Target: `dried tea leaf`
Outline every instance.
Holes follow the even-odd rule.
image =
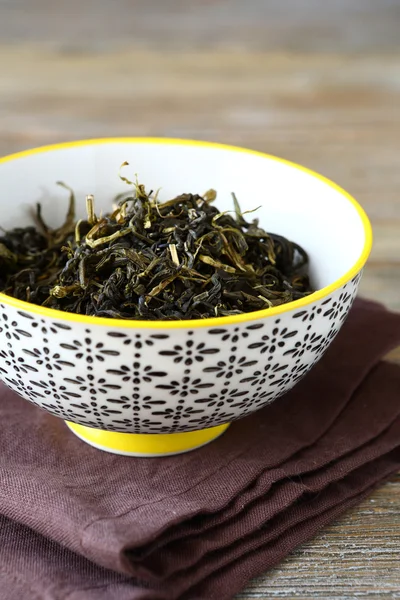
[[[147,193],[143,185],[119,174],[120,179],[133,188],[130,192],[117,195],[113,212],[96,217],[93,195],[87,196],[87,218],[75,221],[75,198],[71,189],[62,184],[70,193],[68,212],[64,224],[57,229],[51,229],[42,218],[41,207],[37,207],[36,220],[38,227],[19,228],[5,232],[0,238],[0,290],[18,298],[60,310],[94,316],[125,319],[172,320],[234,315],[279,305],[303,297],[312,291],[307,273],[308,257],[304,249],[283,237],[266,231],[259,226],[257,218],[248,223],[244,216],[252,211],[242,212],[237,197],[233,195],[234,211],[220,211],[212,204],[217,193],[211,189],[202,196],[186,193],[164,202],[158,202],[158,194]],[[129,164],[123,162],[121,169]]]

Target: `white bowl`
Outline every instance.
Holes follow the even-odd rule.
[[[124,321],[69,314],[20,301],[0,293],[0,376],[4,383],[29,401],[66,420],[77,435],[96,446],[110,451],[139,455],[167,454],[184,451],[207,442],[221,433],[230,422],[263,407],[290,389],[321,357],[340,328],[356,295],[360,274],[370,252],[372,237],[369,221],[361,207],[349,194],[327,179],[293,163],[257,152],[211,143],[163,139],[122,138],[74,142],[30,150],[0,159],[0,226],[7,228],[31,224],[30,212],[33,204],[40,201],[47,220],[56,227],[66,215],[66,192],[55,185],[60,179],[75,190],[80,216],[84,216],[86,194],[95,194],[97,210],[109,211],[114,196],[127,188],[118,178],[119,166],[126,160],[147,189],[162,187],[159,198],[163,200],[184,192],[201,193],[212,187],[218,191],[217,206],[223,210],[232,210],[231,192],[235,192],[244,211],[262,205],[256,214],[265,229],[285,236],[303,246],[310,256],[310,274],[316,292],[295,302],[261,311],[213,319],[168,322]]]

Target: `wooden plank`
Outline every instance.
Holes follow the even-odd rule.
[[[390,482],[380,488],[368,499],[330,526],[325,528],[318,536],[298,549],[280,565],[262,577],[253,581],[243,593],[238,595],[238,599],[247,600],[258,598],[269,598],[337,600],[400,598],[400,565],[399,556],[400,538],[399,515],[400,491],[400,475]]]
[[[81,138],[121,135],[157,135],[215,140],[252,147],[299,162],[326,175],[350,191],[368,211],[374,227],[375,245],[361,284],[361,293],[400,311],[400,55],[399,51],[400,5],[398,0],[337,0],[328,3],[317,0],[143,0],[86,0],[72,0],[57,7],[49,0],[0,0],[0,155],[47,143]],[[396,477],[268,573],[250,584],[238,598],[290,598],[307,599],[400,598],[400,476]],[[400,348],[389,355],[389,359],[400,363]]]

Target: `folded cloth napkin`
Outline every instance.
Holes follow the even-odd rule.
[[[233,597],[246,583],[248,579],[268,569],[329,522],[370,493],[375,486],[400,469],[400,366],[379,362],[386,353],[400,343],[400,317],[374,303],[357,300],[343,328],[320,362],[289,393],[261,411],[233,424],[223,436],[209,445],[188,454],[158,459],[136,459],[103,453],[79,441],[59,420],[30,405],[5,388],[0,389],[0,599],[136,600],[225,600]]]

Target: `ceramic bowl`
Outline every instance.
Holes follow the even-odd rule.
[[[161,187],[161,201],[183,192],[202,193],[212,187],[218,191],[217,205],[223,210],[232,209],[231,192],[235,191],[243,210],[262,205],[257,214],[263,227],[300,243],[310,254],[312,283],[318,291],[305,298],[285,305],[232,317],[176,322],[125,321],[73,315],[29,304],[0,294],[0,376],[4,383],[27,400],[65,420],[73,431],[88,443],[109,451],[143,456],[178,453],[207,443],[225,430],[229,423],[265,406],[292,388],[322,356],[342,325],[355,298],[362,270],[371,248],[371,227],[363,210],[350,195],[324,177],[282,159],[257,152],[216,144],[178,140],[125,138],[74,142],[30,150],[0,159],[0,225],[4,228],[29,224],[32,204],[40,201],[49,222],[55,226],[65,217],[67,194],[55,184],[60,179],[73,188],[83,217],[86,193],[94,193],[97,210],[109,211],[114,195],[127,189],[118,177],[119,166],[126,160],[148,189]]]

